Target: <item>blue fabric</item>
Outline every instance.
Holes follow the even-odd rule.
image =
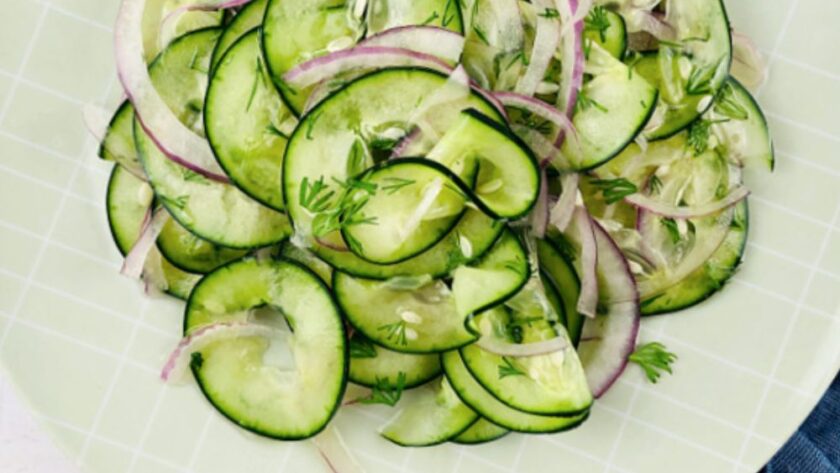
[[[838,375],[821,401],[801,427],[765,468],[766,473],[840,473],[840,375]]]

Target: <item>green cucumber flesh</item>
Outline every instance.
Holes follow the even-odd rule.
[[[748,168],[765,169],[773,170],[775,166],[775,153],[766,119],[760,107],[749,91],[731,76],[723,86],[716,99],[715,104],[707,115],[712,122],[720,122],[713,125],[713,130],[723,142],[729,158]]]
[[[499,426],[484,418],[481,418],[464,432],[451,440],[453,442],[466,445],[475,445],[490,442],[498,439],[504,436],[510,432],[509,430]]]
[[[515,220],[527,214],[534,207],[540,187],[539,166],[532,152],[518,137],[492,119],[474,110],[463,111],[460,118],[442,138],[427,156],[427,158],[442,163],[457,173],[456,163],[473,161],[478,165],[479,172],[474,191],[479,202],[492,215],[502,219]]]
[[[442,364],[447,378],[455,391],[464,402],[486,419],[500,426],[513,431],[529,433],[551,433],[565,431],[580,425],[588,416],[588,412],[571,417],[534,415],[514,409],[501,402],[483,387],[471,374],[458,351],[452,351],[442,354]]]
[[[263,436],[291,440],[308,438],[320,432],[328,423],[339,406],[346,384],[346,341],[343,321],[328,289],[314,273],[295,263],[281,260],[259,261],[247,258],[223,267],[206,276],[194,289],[186,310],[184,322],[185,335],[211,324],[231,322],[250,322],[282,327],[287,322],[293,329],[293,341],[289,344],[295,367],[291,369],[280,367],[271,359],[272,345],[283,342],[259,337],[247,337],[216,341],[193,356],[193,371],[201,389],[210,402],[224,415],[242,427]],[[258,308],[271,307],[270,314]]]
[[[295,91],[284,83],[283,75],[299,64],[333,51],[354,45],[364,34],[363,18],[357,18],[353,11],[357,1],[337,2],[333,0],[313,0],[303,1],[269,0],[263,24],[263,48],[267,65],[275,84],[290,108],[300,115],[303,110],[310,91]]]
[[[490,251],[479,260],[468,266],[458,267],[452,274],[452,292],[457,312],[464,318],[474,315],[503,302],[516,294],[527,284],[530,274],[527,252],[519,238],[511,230],[506,230]]]
[[[106,200],[106,206],[110,230],[117,247],[122,255],[127,255],[140,235],[143,220],[149,207],[152,203],[153,195],[151,188],[144,182],[133,175],[117,164],[112,172],[109,182]],[[153,261],[159,261],[165,287],[159,288],[175,297],[186,300],[195,284],[200,280],[201,276],[180,270],[159,254],[157,249],[153,248],[149,258]]]
[[[596,6],[590,12],[585,21],[584,40],[593,42],[608,52],[614,57],[619,60],[623,59],[627,49],[627,35],[626,24],[622,16],[602,6]]]
[[[299,248],[287,241],[282,246],[280,253],[283,257],[297,262],[305,266],[314,272],[330,287],[332,283],[333,273],[333,268],[328,264],[309,251],[304,249]]]
[[[464,327],[465,318],[457,313],[453,296],[446,284],[438,280],[429,282],[416,289],[394,289],[393,283],[358,278],[336,271],[333,280],[333,286],[337,299],[350,323],[366,336],[378,344],[395,351],[410,353],[433,353],[460,347],[475,341],[475,336]]]
[[[599,166],[613,158],[628,146],[642,131],[655,109],[657,101],[657,89],[640,74],[632,74],[629,68],[598,46],[592,44],[587,61],[587,71],[594,77],[583,85],[572,120],[578,135],[578,140],[566,139],[563,145],[564,154],[570,158],[572,168],[578,170],[588,170]]]
[[[397,406],[400,410],[382,429],[382,436],[394,443],[403,446],[433,446],[450,440],[461,434],[477,421],[479,416],[461,401],[445,378],[440,379],[425,386],[405,392]]]
[[[283,185],[286,206],[298,236],[315,246],[346,247],[338,230],[315,239],[312,222],[333,215],[340,209],[341,197],[349,179],[373,165],[372,146],[393,131],[408,133],[415,125],[416,107],[430,95],[447,85],[448,76],[427,70],[412,68],[395,68],[372,73],[355,80],[323,101],[304,117],[289,140],[284,160]],[[466,97],[436,108],[434,113],[425,118],[431,128],[441,135],[460,119],[460,110],[473,107],[495,119],[502,120],[491,104],[473,92]]]
[[[286,215],[271,210],[256,202],[232,185],[212,181],[170,160],[137,123],[135,127],[135,141],[141,162],[158,199],[181,225],[202,238],[222,246],[241,249],[251,249],[277,243],[290,234],[290,226]],[[191,33],[176,40],[164,51],[150,68],[150,75],[160,94],[178,117],[197,132],[202,132],[204,92],[207,82],[207,71],[210,55],[219,35],[218,28]]]
[[[668,3],[668,16],[677,32],[676,42],[667,44],[661,43],[657,57],[658,67],[656,84],[660,91],[660,98],[654,120],[659,124],[644,133],[649,140],[665,139],[684,129],[707,110],[711,102],[706,98],[715,96],[728,76],[732,55],[732,49],[729,20],[722,0],[673,0]]]
[[[157,240],[157,247],[166,259],[181,270],[198,274],[205,274],[223,265],[247,255],[247,250],[238,250],[221,247],[205,240],[191,233],[179,224],[174,219],[170,219],[164,226]]]
[[[253,0],[242,8],[233,18],[233,20],[227,25],[218,42],[214,50],[211,62],[211,70],[215,69],[225,54],[241,37],[245,35],[254,28],[261,26],[263,21],[268,0]]]
[[[366,186],[349,194],[347,199],[357,205],[350,222],[342,231],[342,237],[352,252],[364,259],[377,264],[392,264],[407,260],[425,251],[443,239],[457,224],[464,212],[469,188],[444,168],[426,159],[401,159],[391,161],[367,171],[357,180]]]
[[[588,410],[593,400],[582,366],[574,349],[570,348],[558,352],[530,357],[514,358],[494,354],[484,350],[477,345],[471,345],[460,349],[461,357],[469,370],[482,386],[503,403],[515,409],[538,415],[573,416]],[[522,343],[532,343],[551,339],[565,334],[565,329],[549,323],[548,318],[526,317],[519,313],[501,309],[486,311],[478,317],[477,323],[483,336],[494,337],[509,343],[514,343],[510,328],[514,324],[518,325]]]
[[[402,387],[407,389],[419,386],[441,375],[441,368],[439,354],[409,354],[393,351],[377,345],[359,333],[355,333],[349,342],[350,354],[349,380],[357,384],[373,388],[384,383],[390,386],[396,386],[402,383]]]
[[[281,99],[265,69],[259,42],[259,31],[253,29],[232,45],[214,70],[207,92],[204,121],[208,140],[219,163],[233,183],[252,198],[273,209],[280,211],[284,209],[282,190],[282,163],[287,141],[296,120]]]
[[[467,209],[457,226],[439,242],[423,253],[402,262],[390,265],[378,265],[362,259],[351,252],[333,249],[320,245],[313,246],[312,251],[335,268],[357,277],[382,280],[398,277],[416,277],[426,275],[436,278],[446,276],[450,271],[463,264],[469,264],[484,255],[499,238],[504,228],[504,224],[487,216],[483,212],[473,209]]]
[[[734,219],[726,239],[705,264],[676,285],[671,287],[660,294],[641,302],[642,315],[646,316],[670,313],[688,308],[703,302],[721,290],[729,279],[735,274],[745,252],[749,225],[747,200],[736,206]]]
[[[102,159],[115,162],[125,167],[130,167],[139,168],[133,132],[134,116],[134,109],[132,105],[129,101],[125,101],[118,109],[110,122],[104,138],[101,143],[98,154]]]
[[[458,0],[370,0],[368,4],[367,19],[368,35],[375,34],[388,29],[412,25],[434,26],[462,33],[463,29]]]
[[[557,243],[546,240],[539,240],[537,248],[541,268],[552,287],[557,291],[564,310],[565,318],[565,326],[572,342],[575,346],[579,343],[584,323],[584,316],[577,311],[577,303],[580,292],[580,283],[574,268],[558,247]]]

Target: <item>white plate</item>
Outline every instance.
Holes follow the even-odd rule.
[[[840,3],[811,0],[738,0],[729,4],[734,26],[752,35],[770,58],[770,81],[758,96],[768,115],[779,152],[776,174],[751,179],[751,237],[745,266],[723,294],[684,314],[644,321],[642,341],[661,340],[680,355],[675,374],[652,386],[633,367],[593,410],[590,421],[574,432],[549,436],[512,435],[486,446],[406,449],[390,445],[375,434],[387,412],[345,408],[335,421],[362,462],[373,472],[473,472],[540,471],[554,465],[571,472],[755,472],[806,417],[840,366],[840,165],[840,62],[838,58]],[[156,376],[164,356],[177,340],[182,306],[177,301],[145,299],[137,285],[117,275],[120,259],[110,240],[103,205],[109,166],[95,158],[95,144],[84,131],[80,109],[85,102],[115,102],[119,97],[112,58],[110,26],[118,4],[117,0],[21,0],[5,5],[0,20],[0,357],[14,384],[69,455],[91,473],[237,472],[320,471],[324,469],[310,444],[272,442],[247,435],[214,412],[195,387],[165,388]]]

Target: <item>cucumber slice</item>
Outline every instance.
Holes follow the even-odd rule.
[[[527,284],[530,273],[527,252],[523,244],[510,230],[506,230],[490,251],[477,262],[469,266],[461,266],[453,272],[452,292],[457,312],[463,318],[476,314],[505,301],[514,295]]]
[[[286,86],[282,78],[284,74],[296,66],[306,61],[331,52],[353,46],[364,34],[363,12],[355,12],[357,1],[313,0],[300,1],[278,0],[269,0],[263,24],[263,48],[269,71],[285,102],[298,114],[302,112],[309,94],[308,91],[298,91]]]
[[[191,232],[213,243],[231,248],[250,249],[277,243],[290,234],[289,222],[285,215],[272,211],[252,200],[232,185],[212,181],[168,159],[138,124],[135,128],[135,140],[141,163],[147,174],[157,197],[177,221]],[[160,56],[150,68],[150,75],[158,91],[177,116],[197,132],[201,132],[203,103],[210,55],[220,33],[217,28],[191,33],[176,40]]]
[[[584,40],[593,42],[608,52],[618,60],[622,60],[627,50],[627,37],[626,24],[622,16],[610,10],[603,6],[594,6],[585,19]]]
[[[629,68],[596,44],[591,44],[586,65],[586,72],[593,75],[592,79],[585,83],[580,93],[574,115],[572,120],[578,133],[579,140],[565,140],[563,147],[564,155],[569,156],[571,167],[577,170],[585,170],[594,168],[613,158],[635,139],[642,130],[654,111],[657,101],[657,89],[640,74],[631,74]]]
[[[484,255],[499,238],[504,228],[504,224],[489,217],[477,210],[468,209],[457,225],[445,238],[425,252],[400,263],[389,265],[379,265],[363,260],[351,252],[338,250],[319,245],[312,248],[315,253],[337,269],[357,277],[382,280],[399,277],[415,277],[425,275],[438,278],[448,275],[452,270],[463,264],[468,264]]]
[[[134,109],[132,105],[129,101],[125,101],[118,109],[111,121],[106,132],[105,136],[100,145],[98,154],[102,159],[114,162],[128,168],[139,169],[140,165],[138,161],[136,148],[134,142],[133,130],[134,118]]]
[[[498,439],[508,434],[510,431],[491,422],[485,418],[481,418],[459,436],[455,437],[452,441],[459,444],[472,445],[480,444],[490,442]]]
[[[349,340],[350,356],[349,379],[353,382],[364,386],[373,387],[383,382],[387,382],[389,386],[396,386],[402,378],[404,388],[412,388],[423,384],[441,375],[440,357],[436,354],[418,355],[401,353],[378,346],[361,334],[357,333]]]
[[[427,70],[408,68],[394,68],[368,74],[356,80],[323,101],[304,117],[289,140],[284,161],[283,186],[287,210],[294,223],[296,233],[310,245],[338,248],[347,248],[338,230],[325,235],[315,235],[313,224],[316,219],[322,223],[341,209],[341,198],[352,183],[349,179],[356,176],[373,164],[372,149],[386,137],[413,129],[417,106],[427,97],[447,85],[448,76]],[[503,121],[491,104],[474,92],[469,95],[436,108],[425,119],[429,128],[441,135],[460,119],[460,109],[474,108],[498,120]],[[322,231],[330,229],[328,224]]]
[[[260,47],[259,30],[253,30],[234,43],[214,70],[207,93],[204,120],[208,140],[219,163],[233,183],[252,198],[273,209],[282,211],[284,207],[282,191],[282,163],[288,136],[294,128],[296,120],[282,101],[265,69]]]
[[[336,271],[333,280],[333,288],[339,303],[351,324],[370,339],[389,349],[406,353],[433,353],[460,347],[473,342],[477,338],[464,327],[465,318],[456,311],[455,301],[447,285],[439,280],[430,282],[418,288],[404,289],[394,289],[394,282],[383,282],[358,278]]]
[[[537,245],[540,267],[553,288],[557,290],[563,309],[561,313],[565,314],[565,326],[572,342],[575,346],[579,343],[584,323],[584,318],[577,310],[577,302],[580,292],[580,282],[573,266],[561,250],[557,243],[546,240],[540,240]]]
[[[402,409],[382,428],[382,436],[394,443],[403,446],[431,446],[440,444],[458,436],[478,420],[479,416],[462,402],[452,389],[445,377],[437,381],[420,388],[408,391],[404,393],[399,405]]]
[[[333,273],[333,268],[329,265],[307,250],[299,248],[287,241],[282,246],[280,253],[284,258],[300,263],[315,273],[330,287],[332,283]]]
[[[211,70],[215,70],[224,55],[234,43],[253,29],[260,26],[263,21],[268,0],[253,0],[247,4],[234,16],[232,21],[228,24],[215,47],[211,61]]]
[[[543,287],[546,299],[558,317],[559,322],[565,327],[567,327],[566,307],[564,306],[563,301],[557,289],[554,284],[546,274],[544,271],[540,270],[539,280]]]
[[[704,265],[678,284],[666,290],[663,293],[641,302],[641,309],[644,316],[663,314],[678,311],[701,303],[722,289],[726,283],[735,273],[743,257],[747,239],[749,222],[747,201],[745,200],[735,208],[735,216],[728,234],[721,247],[717,249]]]
[[[526,45],[526,34],[521,19],[518,0],[460,0],[466,42],[462,62],[473,78],[485,89],[497,91],[513,91],[519,79],[525,69],[527,61],[525,53]]]
[[[536,202],[540,187],[539,166],[532,152],[522,141],[507,129],[491,119],[474,110],[467,110],[462,113],[460,118],[442,138],[426,158],[442,163],[457,174],[461,174],[458,169],[463,161],[467,161],[466,167],[470,169],[470,162],[475,161],[479,169],[478,181],[475,185],[475,194],[488,213],[502,219],[515,220],[529,213]]]
[[[646,130],[645,136],[650,140],[665,139],[684,129],[707,110],[712,103],[710,98],[716,95],[728,76],[732,55],[732,49],[729,20],[722,0],[670,0],[667,5],[669,18],[677,32],[677,41],[672,44],[661,43],[657,59],[658,63],[657,80],[652,81],[660,90],[659,102],[651,129]]]
[[[368,4],[367,19],[368,35],[378,33],[388,29],[411,25],[418,25],[435,26],[448,29],[463,34],[461,15],[457,0],[369,0]]]
[[[352,216],[345,217],[351,221],[342,231],[343,239],[354,253],[364,259],[379,264],[391,264],[400,262],[422,253],[445,237],[459,221],[464,211],[469,188],[445,168],[425,159],[401,159],[388,162],[365,173],[358,180],[361,188],[348,195],[347,200],[354,205]]]
[[[775,155],[774,148],[766,119],[759,105],[746,88],[731,76],[723,86],[716,99],[714,107],[709,111],[710,119],[713,123],[717,122],[713,127],[713,131],[723,143],[726,148],[728,158],[746,167],[767,168],[772,171],[775,165]]]
[[[122,167],[118,165],[113,169],[109,182],[106,200],[106,206],[109,225],[113,238],[120,253],[125,256],[132,248],[139,236],[144,218],[147,210],[152,203],[153,197],[152,191],[148,184],[140,180]],[[149,261],[159,261],[163,287],[158,288],[177,298],[186,300],[201,276],[180,270],[159,254],[157,249],[153,248],[149,256]]]
[[[157,247],[166,259],[176,267],[184,271],[199,274],[206,274],[227,263],[246,256],[248,252],[244,250],[236,250],[222,247],[202,239],[191,233],[171,218],[164,226],[157,240]]]
[[[551,354],[522,358],[505,357],[488,352],[474,344],[460,349],[464,363],[477,381],[495,397],[512,408],[533,414],[574,416],[588,410],[593,400],[582,366],[573,347]],[[484,336],[499,338],[507,342],[515,342],[509,331],[512,324],[520,326],[523,343],[532,343],[550,339],[566,332],[562,327],[552,326],[547,319],[526,317],[521,314],[503,309],[494,309],[481,314],[477,319],[477,325]]]
[[[571,417],[555,417],[530,414],[514,409],[501,402],[486,390],[471,374],[458,351],[450,351],[442,355],[442,365],[447,378],[458,395],[464,402],[486,419],[500,426],[514,431],[528,433],[550,433],[559,432],[571,429],[583,423],[589,415],[588,411],[579,415]]]
[[[284,318],[294,330],[290,344],[295,366],[293,370],[284,370],[273,362],[271,355],[280,341],[254,337],[217,341],[194,356],[193,371],[203,393],[221,413],[242,427],[263,436],[288,440],[308,438],[320,432],[327,424],[339,406],[346,384],[346,342],[344,326],[339,312],[327,288],[314,273],[295,263],[280,260],[262,261],[246,259],[225,266],[206,276],[194,289],[186,310],[184,325],[185,335],[210,324],[251,320],[282,326]],[[271,307],[270,314],[263,310],[257,315],[256,308]]]

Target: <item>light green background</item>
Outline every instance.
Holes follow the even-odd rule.
[[[572,433],[548,436],[511,435],[490,445],[474,447],[442,446],[429,449],[404,449],[390,445],[375,434],[390,412],[380,408],[344,408],[335,422],[362,463],[373,472],[503,472],[510,471],[625,472],[755,472],[805,418],[840,365],[840,62],[835,52],[840,40],[840,3],[814,0],[733,0],[728,3],[734,26],[752,35],[770,60],[770,80],[759,95],[772,127],[778,151],[777,174],[748,176],[752,189],[752,236],[746,263],[724,294],[679,316],[644,321],[642,341],[661,340],[680,355],[675,374],[652,387],[632,366],[615,387],[594,409],[590,421]],[[108,234],[103,202],[109,167],[95,158],[95,144],[85,132],[80,111],[84,103],[114,103],[120,92],[114,78],[110,25],[118,7],[117,0],[18,0],[6,5],[0,19],[0,358],[10,378],[58,443],[89,472],[178,473],[315,472],[324,470],[311,444],[271,442],[243,433],[213,411],[194,387],[166,388],[156,377],[165,355],[178,340],[181,303],[146,299],[136,284],[117,275],[120,261]]]

